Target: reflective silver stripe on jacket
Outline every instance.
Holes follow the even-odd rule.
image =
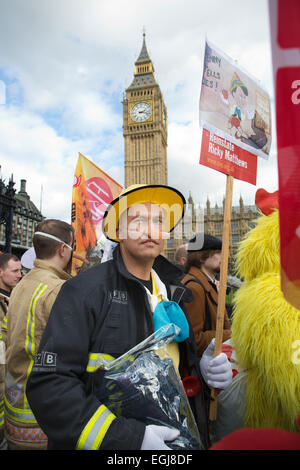
[[[114,414],[109,411],[104,405],[101,405],[94,414],[88,422],[82,432],[77,444],[76,449],[79,450],[97,450],[100,446],[111,423],[116,418]]]
[[[8,398],[4,397],[5,409],[6,414],[12,418],[17,421],[20,421],[26,423],[37,423],[37,422],[31,410],[29,409],[23,409],[17,408],[11,405],[7,399]]]
[[[89,360],[86,369],[87,372],[95,372],[100,366],[103,362],[111,361],[115,359],[114,357],[108,354],[100,353],[90,353],[89,356]]]
[[[0,403],[0,426],[3,426],[4,422],[4,400],[1,400]]]

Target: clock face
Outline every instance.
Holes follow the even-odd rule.
[[[131,116],[133,120],[137,122],[141,122],[145,121],[150,117],[151,113],[151,108],[149,104],[145,102],[140,102],[133,106],[132,110],[131,111]]]

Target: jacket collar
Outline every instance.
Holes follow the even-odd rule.
[[[209,278],[198,268],[194,266],[192,266],[189,270],[187,274],[189,276],[195,277],[199,279],[202,283],[206,290],[207,291],[217,293],[216,288]]]
[[[11,292],[5,290],[1,288],[0,289],[0,294],[1,294],[6,297],[9,298],[11,293]]]
[[[34,263],[34,267],[38,269],[41,269],[46,270],[52,273],[57,277],[61,279],[67,280],[71,278],[72,276],[60,268],[52,264],[45,260],[39,259],[35,259]]]
[[[165,283],[167,287],[170,285],[179,287],[184,289],[182,299],[186,302],[190,302],[192,299],[192,295],[190,291],[181,284],[180,279],[182,279],[182,271],[164,257],[160,255],[154,260],[153,269],[158,275],[161,281]],[[113,258],[116,263],[118,271],[126,278],[136,281],[136,278],[129,273],[125,265],[121,255],[120,246],[118,245],[114,250],[113,254]]]

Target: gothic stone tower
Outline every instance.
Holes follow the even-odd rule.
[[[139,56],[135,63],[135,71],[133,80],[130,86],[126,89],[123,102],[123,131],[125,150],[125,187],[134,184],[160,184],[167,185],[167,112],[160,89],[154,75],[154,67],[147,50],[145,39],[145,33],[143,33],[143,45]]]

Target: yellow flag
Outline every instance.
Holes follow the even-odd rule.
[[[99,242],[102,234],[102,220],[106,209],[110,202],[119,195],[124,188],[96,165],[83,155],[79,153],[78,159],[75,171],[72,195],[72,210],[71,223],[75,230],[75,245],[72,272],[74,274],[78,273],[81,269],[91,264],[96,264],[99,259],[97,247],[97,242]]]

